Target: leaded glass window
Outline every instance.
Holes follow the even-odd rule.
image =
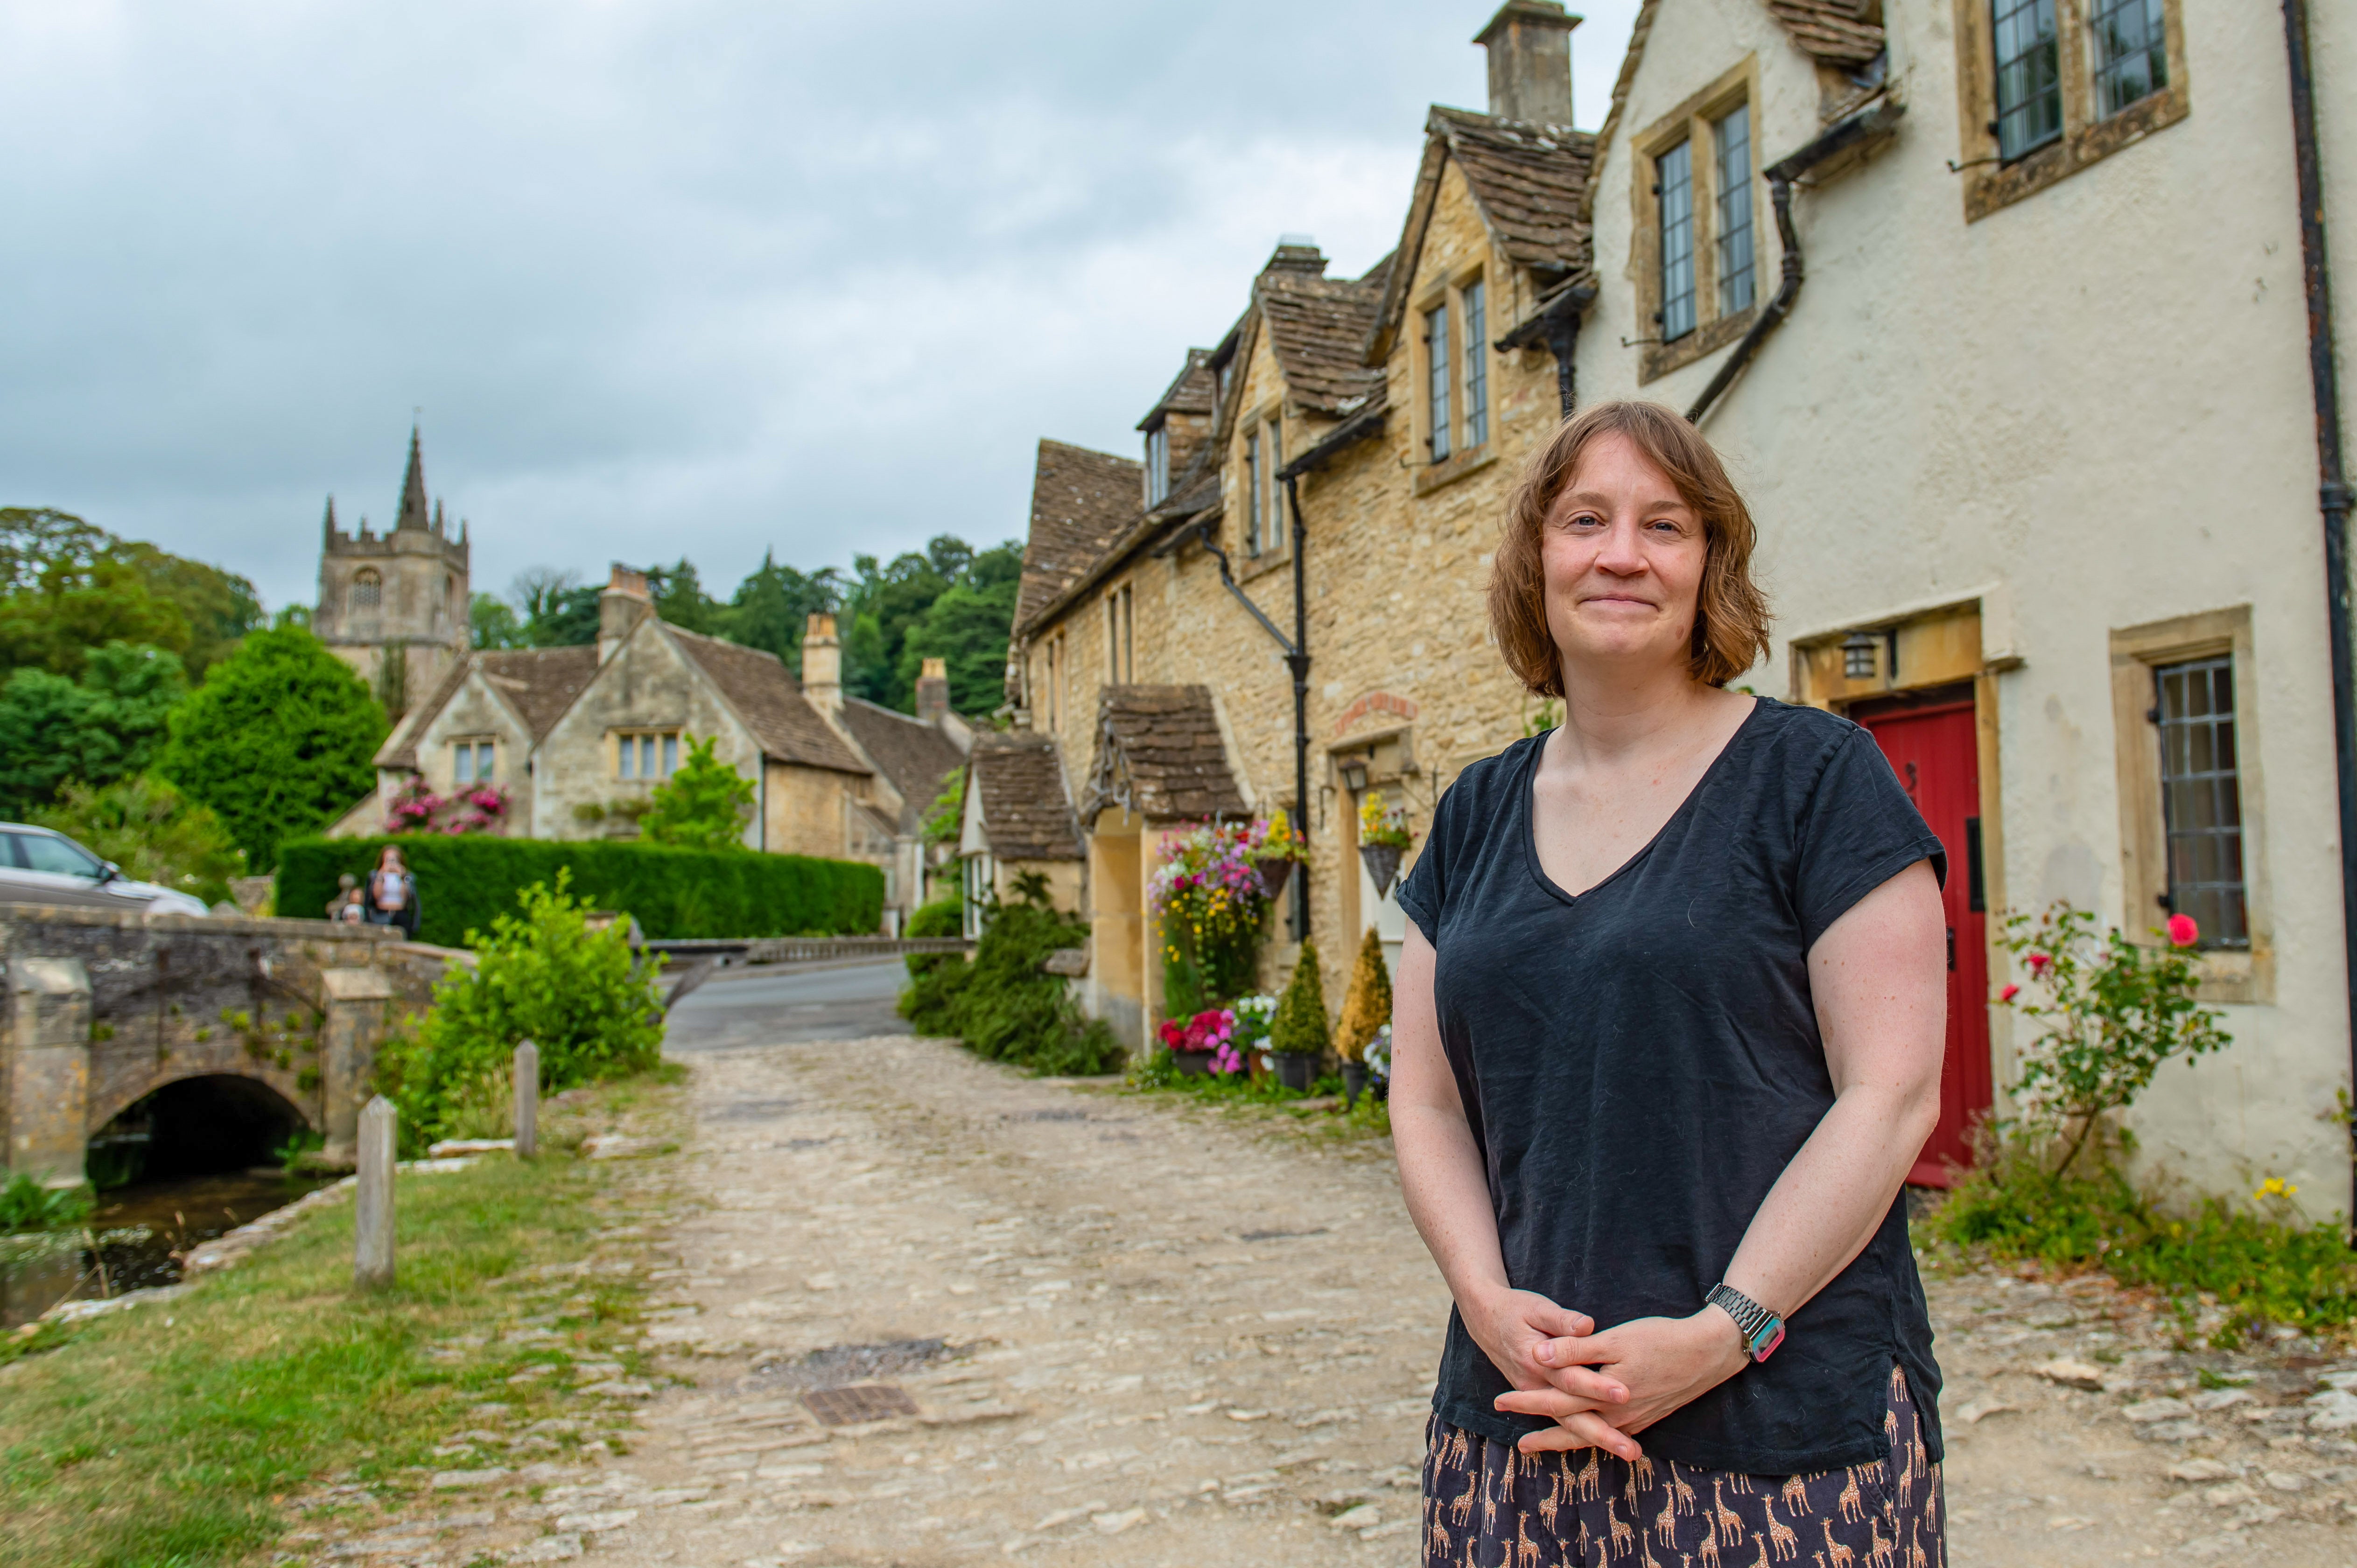
[[[1272,552],[1282,550],[1285,544],[1285,490],[1277,476],[1284,465],[1281,424],[1274,418],[1265,425],[1265,467],[1266,534],[1265,548]]]
[[[1464,368],[1465,437],[1468,448],[1479,448],[1488,442],[1490,416],[1486,369],[1486,295],[1483,282],[1477,280],[1467,285],[1462,293],[1465,342]]]
[[[2055,0],[1992,0],[1996,88],[1996,116],[1993,124],[2001,160],[2012,161],[2061,135],[2062,117]]]
[[[1447,458],[1452,451],[1450,381],[1451,371],[1448,311],[1445,302],[1425,313],[1427,372],[1427,407],[1430,456],[1435,464]]]
[[[1661,306],[1659,319],[1663,342],[1673,341],[1694,330],[1696,324],[1692,162],[1692,142],[1682,142],[1657,159],[1656,169],[1660,212],[1661,273],[1660,278]]]
[[[1247,554],[1258,555],[1263,548],[1262,490],[1262,460],[1258,432],[1254,431],[1246,434],[1244,447],[1244,484],[1246,499],[1244,547]]]
[[[354,609],[374,609],[380,607],[382,596],[382,580],[378,573],[372,569],[363,569],[354,577],[350,593],[350,603]]]
[[[1156,505],[1167,499],[1169,489],[1169,452],[1167,423],[1157,423],[1147,433],[1146,474],[1146,499],[1147,505]]]
[[[2166,49],[2163,23],[2165,0],[2093,0],[2091,24],[2098,116],[2108,117],[2163,88],[2168,84]]]
[[[2156,668],[2156,718],[2159,732],[2169,908],[2195,918],[2201,948],[2245,949],[2249,942],[2232,657],[2220,656]]]
[[[1718,293],[1720,315],[1727,317],[1750,308],[1755,297],[1752,151],[1748,104],[1719,119],[1714,125],[1717,189]]]

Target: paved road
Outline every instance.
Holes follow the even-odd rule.
[[[645,1339],[677,1381],[648,1401],[630,1455],[589,1466],[531,1467],[474,1530],[490,1555],[548,1562],[584,1549],[618,1568],[877,1568],[984,1562],[1199,1568],[1415,1563],[1418,1554],[1416,1471],[1446,1296],[1403,1210],[1386,1151],[996,1068],[944,1043],[910,1037],[888,1012],[899,966],[870,964],[712,983],[674,1015],[671,1048],[692,1061],[695,1128],[675,1172],[692,1202],[656,1245],[668,1260]],[[2357,1561],[2357,1436],[2313,1430],[2303,1401],[2331,1361],[2288,1342],[2264,1357],[2182,1350],[2174,1321],[2092,1279],[2061,1289],[1975,1273],[1927,1280],[1946,1371],[1952,1561],[1964,1568],[2086,1568],[2160,1559],[2318,1568]],[[2200,1369],[2253,1380],[2203,1391]],[[1604,1568],[1646,1568],[1634,1550]]]

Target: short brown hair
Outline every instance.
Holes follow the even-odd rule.
[[[1689,655],[1689,671],[1696,680],[1719,687],[1750,669],[1769,650],[1768,603],[1749,575],[1757,530],[1747,507],[1712,447],[1691,422],[1663,405],[1633,400],[1598,403],[1566,420],[1529,461],[1512,498],[1487,596],[1493,637],[1509,668],[1532,694],[1553,698],[1564,695],[1558,650],[1547,627],[1541,542],[1545,519],[1590,443],[1605,435],[1621,435],[1668,478],[1705,527],[1706,553]]]

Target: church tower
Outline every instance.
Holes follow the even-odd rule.
[[[363,517],[355,534],[345,534],[337,526],[332,496],[327,505],[313,632],[368,682],[393,719],[429,695],[449,666],[470,647],[469,548],[463,520],[455,538],[448,533],[440,502],[429,505],[423,475],[419,432],[414,425],[394,528],[388,534],[374,535]]]

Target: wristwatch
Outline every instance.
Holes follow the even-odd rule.
[[[1718,1305],[1732,1317],[1745,1339],[1749,1355],[1754,1362],[1764,1362],[1781,1343],[1785,1335],[1784,1319],[1724,1283],[1714,1285],[1706,1296],[1706,1304]]]

